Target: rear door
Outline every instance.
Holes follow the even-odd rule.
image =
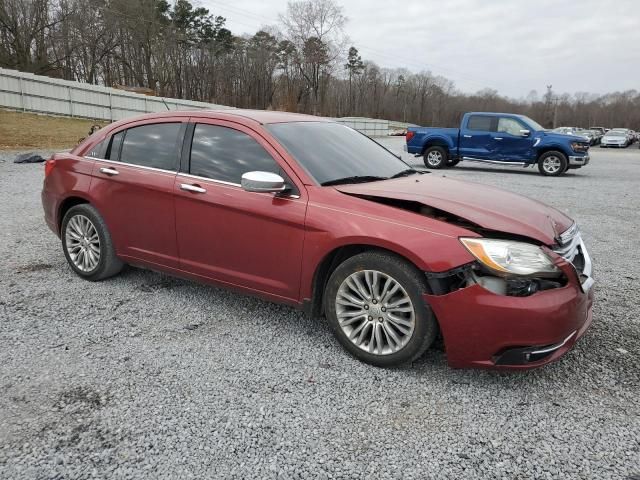
[[[91,153],[105,158],[96,158],[91,186],[91,195],[95,200],[96,206],[106,221],[118,254],[129,260],[139,260],[148,264],[178,268],[179,264],[175,228],[175,216],[173,188],[179,161],[179,151],[188,120],[168,120],[151,123],[137,123],[115,133]]]
[[[459,137],[459,155],[463,157],[481,159],[492,159],[492,150],[494,142],[493,135],[496,130],[497,117],[493,116],[477,114],[467,116],[467,124],[462,126]]]
[[[176,198],[176,229],[182,269],[193,274],[254,291],[266,293],[294,303],[299,300],[299,288],[307,198],[305,188],[274,148],[252,129],[232,122],[201,119],[195,125],[186,169],[176,177],[174,190]],[[240,187],[241,175],[250,171],[267,171],[280,174],[292,188],[285,194],[247,192]]]
[[[528,135],[522,135],[521,130],[528,130],[529,128],[517,119],[512,117],[502,116],[498,118],[496,133],[492,134],[493,140],[492,150],[495,154],[493,159],[505,161],[526,161],[533,158],[533,146],[534,140],[530,131]]]

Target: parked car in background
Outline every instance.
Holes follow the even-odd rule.
[[[610,130],[602,137],[600,145],[601,148],[612,147],[622,148],[626,148],[630,143],[629,136],[625,131],[619,130]]]
[[[569,135],[573,135],[578,129],[575,127],[557,127],[552,130],[552,132],[562,134]]]
[[[600,136],[603,136],[606,132],[608,130],[603,127],[595,127],[593,126],[588,128],[591,130],[592,130],[600,132]]]
[[[588,129],[584,129],[576,127],[558,127],[554,129],[553,128],[552,132],[560,134],[579,136],[584,138],[589,141],[590,145],[594,145],[599,142],[600,136],[594,131]]]
[[[599,144],[603,135],[603,134],[600,130],[596,129],[588,129],[589,131],[593,133],[595,140],[595,145]]]
[[[70,152],[57,154],[46,162],[42,199],[47,224],[61,239],[61,247],[71,269],[82,278],[96,282],[117,274],[126,263],[233,289],[306,310],[311,316],[325,315],[340,343],[356,358],[378,366],[390,366],[415,360],[442,334],[449,364],[455,367],[530,369],[556,360],[566,353],[586,331],[592,320],[593,285],[591,261],[576,223],[562,212],[531,199],[493,187],[418,172],[371,139],[346,126],[319,117],[267,111],[211,111],[167,112],[118,121],[98,131]]]
[[[547,176],[556,176],[564,174],[568,169],[583,167],[589,163],[589,141],[584,137],[550,132],[533,120],[525,116],[513,114],[478,112],[464,114],[460,128],[438,128],[410,127],[407,132],[405,149],[410,153],[423,157],[426,168],[435,169],[453,166],[464,160],[469,161],[487,162],[495,164],[531,166],[537,165],[541,174]]]
[[[624,128],[615,128],[610,131],[615,132],[620,132],[625,134],[628,140],[628,145],[632,144],[635,140],[635,137],[630,129]]]
[[[586,139],[589,143],[592,146],[597,144],[598,140],[596,133],[590,130],[584,129],[576,129],[573,134],[573,135],[580,136]]]

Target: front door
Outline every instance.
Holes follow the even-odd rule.
[[[187,272],[252,291],[264,293],[294,302],[299,300],[299,287],[307,197],[305,189],[271,146],[253,130],[235,123],[203,119],[201,123],[196,123],[193,134],[188,172],[178,174],[174,184],[176,216],[176,228],[181,266]],[[244,191],[240,185],[242,174],[251,171],[267,171],[281,174],[293,188],[288,193],[277,195],[270,193],[255,193]]]
[[[500,117],[497,124],[497,132],[492,135],[494,142],[492,148],[495,154],[493,159],[505,161],[526,161],[533,157],[532,151],[534,142],[530,131],[526,136],[521,133],[522,130],[528,130],[528,127],[516,119],[511,117]]]

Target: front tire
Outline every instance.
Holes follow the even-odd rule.
[[[438,330],[437,322],[431,310],[424,302],[423,296],[426,291],[424,276],[412,265],[402,258],[385,252],[369,251],[351,257],[338,266],[329,278],[324,295],[324,309],[329,322],[338,340],[346,350],[361,361],[380,367],[391,367],[415,360],[432,345]]]
[[[430,169],[440,169],[446,166],[448,157],[447,149],[439,146],[433,146],[426,149],[423,155],[425,166]]]
[[[538,160],[538,164],[539,172],[544,176],[559,176],[565,173],[569,166],[567,158],[562,152],[556,151],[549,151],[542,154]]]
[[[64,254],[69,264],[76,274],[87,280],[94,281],[102,280],[117,274],[121,271],[124,265],[122,261],[116,256],[110,234],[103,219],[97,210],[89,204],[80,204],[69,209],[64,216],[61,227],[61,237]]]

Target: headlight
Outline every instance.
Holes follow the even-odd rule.
[[[576,142],[572,142],[571,145],[572,149],[576,152],[584,152],[588,150],[589,146],[587,145]]]
[[[557,277],[561,272],[554,264],[552,259],[538,246],[522,242],[504,240],[480,238],[461,238],[460,240],[470,253],[483,265],[496,274],[502,276],[530,276]]]

